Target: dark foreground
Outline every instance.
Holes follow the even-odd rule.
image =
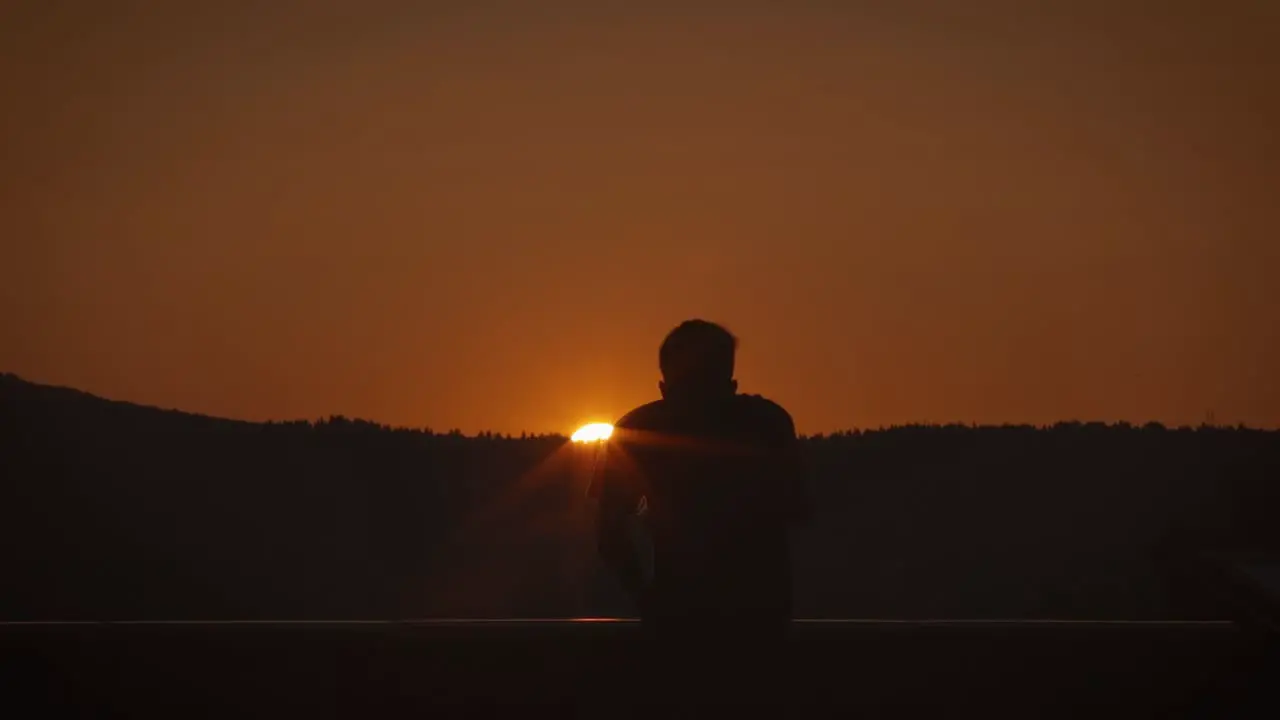
[[[640,634],[631,622],[535,621],[447,622],[337,623],[9,625],[0,628],[1,716],[13,717],[65,716],[66,710],[92,717],[332,717],[462,708],[466,704],[511,706],[571,702],[595,715],[634,705],[646,698],[629,664]],[[938,710],[949,714],[978,710],[1023,714],[1206,717],[1275,716],[1275,651],[1264,637],[1231,624],[799,621],[775,690],[802,716],[837,709],[871,710],[876,715]]]

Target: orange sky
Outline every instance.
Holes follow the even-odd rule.
[[[158,2],[16,0],[0,11],[0,243],[0,370],[121,399],[245,419],[312,417],[336,413],[434,429],[564,431],[587,419],[610,419],[656,395],[656,347],[664,332],[689,315],[722,321],[742,337],[739,380],[791,408],[803,433],[915,421],[1048,422],[1068,418],[1199,423],[1211,409],[1218,421],[1280,427],[1280,204],[1280,103],[1268,81],[1280,76],[1280,6],[1270,1],[1144,3],[998,2],[849,2],[733,3],[208,1]]]

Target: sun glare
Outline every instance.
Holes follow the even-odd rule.
[[[585,443],[597,442],[607,440],[611,435],[613,430],[613,426],[607,423],[592,423],[583,426],[573,433],[570,439],[574,442]]]

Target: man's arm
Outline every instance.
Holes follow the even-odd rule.
[[[806,525],[811,519],[811,506],[808,491],[808,469],[804,460],[800,443],[792,417],[779,407],[780,415],[778,423],[779,435],[778,459],[784,506],[786,509],[788,522],[793,525]]]
[[[594,480],[594,487],[599,499],[597,522],[597,547],[602,559],[616,575],[624,589],[641,610],[647,591],[647,583],[639,555],[630,535],[628,524],[636,512],[640,497],[643,493],[640,479],[625,453],[622,436],[626,432],[616,428],[615,436],[608,441],[604,449],[605,454]]]

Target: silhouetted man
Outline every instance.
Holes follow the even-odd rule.
[[[598,499],[598,548],[637,605],[646,630],[667,649],[675,639],[685,654],[689,638],[750,640],[757,648],[783,636],[792,616],[789,529],[807,516],[797,438],[792,418],[781,406],[759,396],[739,394],[734,374],[737,339],[717,324],[691,319],[669,333],[659,351],[662,399],[637,408],[618,421],[591,490]],[[642,518],[652,543],[652,578],[647,575],[631,533],[642,498],[646,509]]]

